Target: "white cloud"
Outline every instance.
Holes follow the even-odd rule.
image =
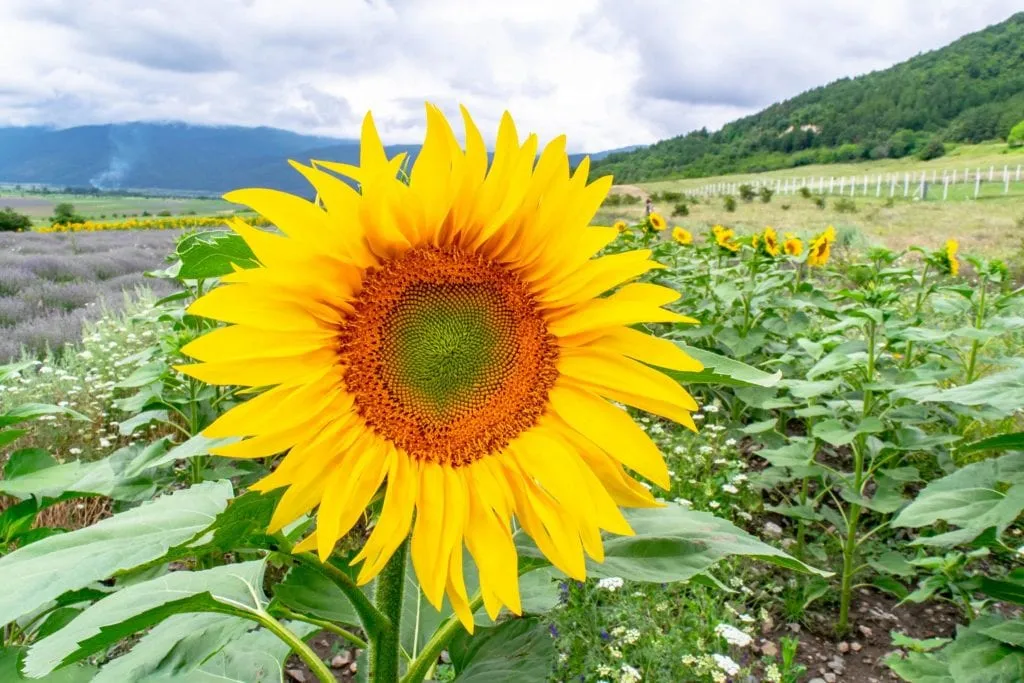
[[[493,133],[503,110],[510,110],[523,130],[537,131],[544,139],[567,131],[573,150],[596,150],[659,139],[703,126],[715,129],[727,121],[836,78],[882,68],[1006,18],[1019,6],[1018,0],[847,0],[827,3],[816,0],[777,0],[757,4],[740,0],[523,0],[513,3],[466,0],[168,0],[156,1],[5,0],[0,6],[0,126],[42,123],[64,125],[133,120],[182,120],[191,122],[273,126],[326,135],[356,137],[362,113],[372,108],[387,142],[413,142],[423,133],[422,101],[431,100],[451,114],[466,103],[485,132]]]

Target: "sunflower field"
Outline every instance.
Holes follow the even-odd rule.
[[[315,202],[271,190],[240,190],[226,199],[251,207],[273,231],[236,217],[226,230],[196,231],[180,239],[165,268],[148,274],[175,292],[88,328],[78,348],[0,367],[0,483],[1,681],[317,681],[787,681],[1018,681],[1024,678],[1024,540],[1020,540],[1024,493],[1024,301],[1002,262],[960,254],[954,239],[937,251],[852,251],[830,225],[811,235],[768,227],[751,235],[726,226],[673,226],[655,213],[638,225],[589,226],[611,180],[589,181],[587,163],[570,174],[563,137],[542,148],[503,119],[493,160],[467,113],[464,150],[439,111],[429,107],[427,140],[414,165],[386,157],[370,117],[364,125],[360,165],[294,164],[316,189]]]
[[[61,223],[40,228],[35,232],[46,233],[65,233],[133,230],[177,230],[212,227],[219,228],[224,226],[225,216],[189,216],[161,217],[152,217],[130,218],[118,221],[100,221],[86,220],[81,222]],[[251,225],[266,226],[271,224],[260,216],[253,216],[248,218]]]

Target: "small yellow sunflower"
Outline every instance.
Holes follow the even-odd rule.
[[[809,248],[809,252],[807,260],[808,265],[812,267],[820,267],[825,265],[828,261],[830,257],[830,251],[832,242],[828,240],[826,235],[822,234],[813,240]]]
[[[627,223],[623,220],[619,220],[613,224],[613,228],[617,230],[619,233],[623,233],[627,232],[629,228]]]
[[[693,242],[693,235],[687,230],[679,226],[673,227],[672,235],[673,239],[678,243],[682,245],[691,245]]]
[[[735,241],[735,234],[734,230],[718,225],[714,225],[712,230],[716,244],[721,248],[731,253],[738,253],[741,247],[739,243]]]
[[[629,281],[658,266],[647,249],[593,258],[617,236],[615,228],[587,227],[611,186],[610,176],[589,183],[587,158],[571,174],[563,136],[549,143],[538,156],[536,135],[521,141],[510,115],[503,116],[491,164],[482,136],[464,109],[465,150],[440,110],[428,104],[426,139],[406,181],[400,179],[401,156],[389,160],[369,114],[363,123],[359,166],[327,162],[293,166],[311,182],[323,206],[283,192],[253,188],[227,194],[227,200],[249,206],[282,232],[261,231],[236,218],[230,226],[249,243],[261,266],[236,272],[189,307],[189,313],[230,323],[188,344],[183,352],[203,362],[179,369],[207,383],[261,388],[265,391],[228,411],[203,432],[210,437],[246,437],[213,452],[235,458],[261,458],[287,452],[274,471],[252,487],[260,492],[286,488],[269,527],[273,533],[317,507],[316,528],[295,550],[316,550],[325,561],[383,485],[383,509],[358,557],[360,584],[372,580],[411,532],[411,560],[425,596],[439,609],[445,594],[468,631],[474,626],[462,570],[465,550],[476,562],[485,609],[493,619],[502,606],[521,612],[513,519],[560,571],[580,580],[585,576],[585,553],[600,562],[604,556],[600,530],[631,534],[618,506],[656,507],[655,498],[626,471],[626,467],[667,489],[669,473],[658,449],[618,402],[694,427],[690,414],[698,406],[685,390],[655,367],[698,372],[702,367],[676,345],[634,329],[639,323],[696,322],[664,308],[680,296],[666,287]],[[359,184],[359,192],[333,174],[344,175]]]
[[[944,250],[944,260],[947,268],[950,275],[957,276],[959,271],[959,262],[956,256],[959,246],[957,241],[950,239],[945,243]]]
[[[648,223],[651,229],[658,232],[665,230],[667,228],[667,224],[664,218],[659,213],[651,213],[648,217]]]
[[[767,225],[763,233],[763,239],[762,246],[763,252],[772,257],[777,257],[780,253],[780,248],[777,235],[774,229],[770,226]]]
[[[803,253],[803,242],[793,233],[786,233],[783,245],[783,249],[785,253],[791,256],[798,257]]]

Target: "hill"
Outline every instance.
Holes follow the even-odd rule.
[[[1001,23],[963,37],[945,47],[918,56],[890,68],[854,78],[844,78],[769,107],[759,113],[731,122],[713,134],[704,129],[665,140],[635,152],[612,154],[595,164],[595,170],[614,174],[618,183],[669,177],[697,177],[736,172],[754,172],[812,164],[901,157],[921,153],[933,139],[944,142],[978,142],[1006,137],[1011,127],[1024,117],[1024,11]],[[931,153],[942,153],[934,144]]]
[[[358,160],[359,144],[356,140],[304,135],[268,127],[200,126],[177,123],[126,123],[55,129],[40,127],[0,128],[0,182],[34,183],[107,189],[142,188],[220,193],[240,186],[265,185],[287,190],[306,192],[309,185],[285,163],[285,159],[325,158],[350,163]],[[408,145],[389,148],[391,153],[416,149]]]

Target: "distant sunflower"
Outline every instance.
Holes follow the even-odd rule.
[[[741,247],[739,243],[735,241],[735,234],[734,230],[718,225],[712,227],[712,231],[716,244],[722,249],[732,253],[738,253]]]
[[[785,233],[785,240],[783,243],[783,249],[787,255],[797,257],[803,253],[803,242],[793,233]]]
[[[619,220],[613,224],[613,228],[617,230],[619,233],[623,233],[627,232],[629,228],[627,223],[623,220]]]
[[[659,213],[651,213],[648,217],[648,224],[653,231],[661,232],[667,228],[667,224],[664,218]]]
[[[770,226],[766,226],[762,238],[762,251],[772,257],[777,257],[780,253],[780,248],[777,235],[774,229]]]
[[[657,506],[650,492],[628,474],[626,467],[667,489],[670,475],[656,446],[617,403],[627,404],[694,428],[690,413],[698,407],[688,393],[656,367],[695,372],[702,367],[672,343],[634,329],[640,323],[696,322],[663,307],[680,296],[670,289],[647,283],[625,283],[658,266],[647,249],[593,258],[616,237],[616,229],[587,226],[610,188],[610,176],[589,183],[587,158],[571,174],[563,136],[549,143],[538,157],[536,135],[521,142],[510,115],[503,116],[491,164],[482,136],[465,111],[465,151],[439,109],[428,105],[426,139],[405,182],[399,178],[402,156],[388,159],[370,115],[363,123],[359,166],[325,162],[293,166],[311,182],[324,206],[266,188],[226,194],[227,200],[249,206],[277,226],[283,234],[260,231],[235,218],[230,226],[245,239],[262,265],[223,277],[224,283],[189,306],[189,313],[232,323],[195,340],[183,350],[202,362],[179,369],[207,383],[271,388],[227,412],[203,432],[209,437],[249,437],[213,451],[222,457],[261,458],[289,451],[273,472],[252,487],[260,492],[286,487],[269,527],[273,533],[318,506],[316,531],[296,546],[327,559],[384,483],[382,512],[354,563],[362,563],[357,580],[364,584],[377,575],[411,531],[411,558],[423,592],[438,609],[445,594],[468,631],[474,626],[462,570],[464,548],[475,558],[484,606],[493,619],[502,606],[521,612],[513,518],[557,568],[578,580],[585,576],[585,554],[603,561],[601,530],[631,534],[618,506]],[[359,192],[326,170],[358,182]]]
[[[954,277],[958,275],[959,269],[959,262],[956,255],[959,247],[957,241],[950,239],[945,243],[942,255],[941,261],[944,265],[948,273]]]
[[[691,245],[693,242],[693,236],[689,231],[681,227],[677,226],[673,228],[672,234],[673,240],[682,245]]]
[[[812,267],[819,267],[823,266],[829,261],[831,250],[831,245],[835,240],[835,232],[834,227],[830,225],[827,229],[813,240],[810,246],[807,260],[807,264]]]

